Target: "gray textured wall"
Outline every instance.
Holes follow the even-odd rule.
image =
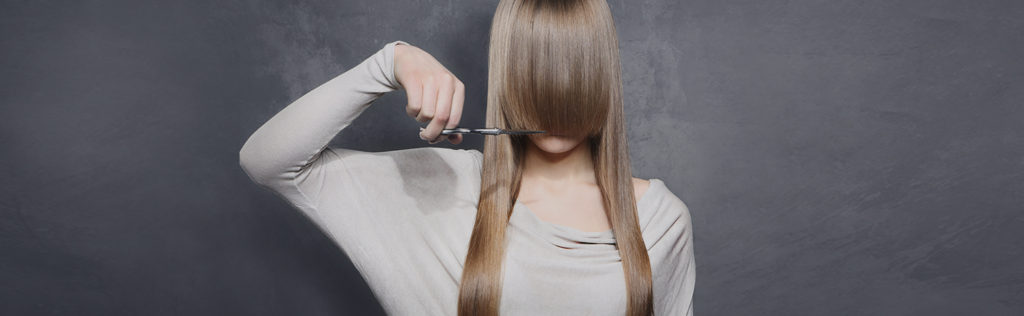
[[[968,0],[844,1],[612,1],[620,35],[635,176],[661,178],[689,205],[694,220],[698,277],[695,306],[698,315],[1007,315],[1024,313],[1024,67],[1024,5],[1020,1]],[[381,310],[345,255],[285,202],[252,184],[238,167],[237,153],[247,136],[289,102],[368,56],[390,40],[403,39],[428,50],[468,84],[465,123],[483,122],[487,31],[496,1],[363,1],[304,2],[176,1],[3,1],[0,11],[0,314],[294,315],[381,314]],[[419,124],[404,115],[402,92],[385,95],[336,141],[364,151],[426,146],[416,135]],[[461,148],[480,148],[481,138],[469,136]]]

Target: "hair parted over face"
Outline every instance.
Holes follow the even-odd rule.
[[[506,119],[508,128],[548,131],[538,136],[597,136],[605,124],[612,101],[613,86],[618,83],[619,64],[614,26],[604,1],[564,1],[502,1],[494,17],[495,36],[491,40],[490,70],[495,79],[489,82],[496,84],[494,91],[498,106]]]
[[[523,3],[518,7],[519,17],[505,20],[510,30],[507,55],[501,59],[506,62],[495,62],[497,69],[489,70],[504,78],[496,91],[500,107],[510,129],[541,130],[548,133],[529,135],[529,139],[545,151],[559,153],[570,150],[586,138],[596,137],[604,126],[611,97],[608,87],[615,83],[615,73],[608,68],[619,63],[609,47],[618,44],[609,42],[608,34],[614,26],[607,23],[596,4],[577,1],[539,1],[532,3]]]
[[[622,263],[627,289],[627,314],[633,316],[653,314],[653,297],[650,262],[638,221],[624,120],[618,42],[611,11],[605,0],[500,0],[492,21],[489,44],[486,125],[506,129],[545,130],[545,134],[521,135],[505,135],[485,138],[481,174],[479,203],[460,284],[458,315],[499,315],[507,227],[518,195],[522,177],[522,167],[527,138],[548,153],[568,151],[585,139],[590,142],[596,180],[602,194],[604,208],[611,224]]]

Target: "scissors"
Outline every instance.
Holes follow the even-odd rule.
[[[486,135],[499,135],[503,134],[514,135],[523,135],[541,133],[545,133],[546,131],[517,130],[508,130],[496,128],[464,128],[459,127],[451,129],[446,129],[442,130],[441,135],[461,134],[472,133]],[[426,128],[420,127],[420,131],[422,131]]]

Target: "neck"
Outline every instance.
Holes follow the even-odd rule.
[[[574,148],[563,153],[549,153],[539,148],[531,141],[527,141],[522,177],[557,184],[584,183],[596,183],[596,178],[590,151],[590,141],[584,140]]]

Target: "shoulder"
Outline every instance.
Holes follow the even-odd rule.
[[[647,183],[639,184],[638,178],[634,178],[634,184],[646,186],[641,198],[649,201],[656,210],[673,213],[676,215],[688,215],[689,211],[687,205],[680,196],[675,193],[662,179],[654,178],[647,180],[640,180]]]
[[[478,164],[482,164],[483,157],[483,153],[479,150],[475,149],[459,149],[466,154],[471,156]]]
[[[690,233],[692,225],[692,221],[689,208],[685,202],[660,179],[654,178],[648,180],[649,184],[645,194],[638,203],[648,212],[647,216],[642,216],[645,227],[646,233],[651,234],[651,238],[658,239],[667,235],[681,236]]]
[[[633,177],[632,180],[634,188],[635,198],[638,202],[645,195],[650,186],[650,180]]]

